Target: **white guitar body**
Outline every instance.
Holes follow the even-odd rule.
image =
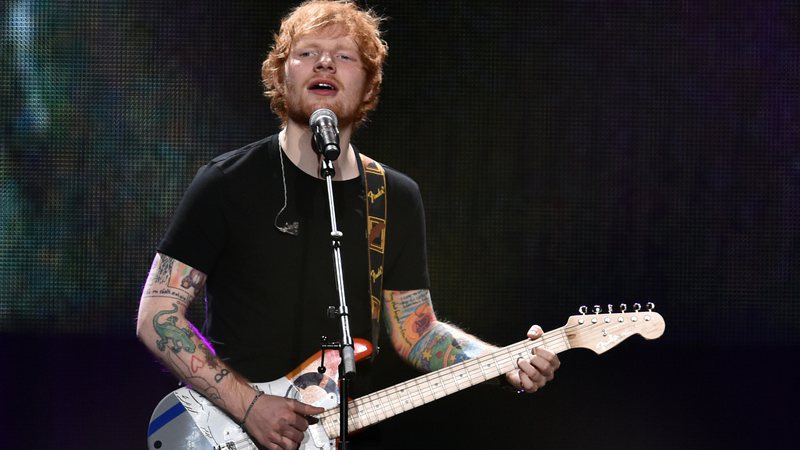
[[[214,450],[223,449],[227,450],[254,449],[258,448],[238,424],[203,396],[188,388],[181,388],[174,391],[161,400],[152,414],[148,436],[148,449],[173,450]],[[302,392],[285,377],[272,382],[254,384],[266,394],[293,398],[304,403],[308,403],[328,409],[337,407],[339,399],[338,392],[320,396],[312,403],[303,398]],[[305,450],[318,449],[335,450],[335,441],[328,438],[326,433],[320,424],[309,425],[300,449]]]
[[[637,303],[633,312],[628,312],[612,313],[610,304],[608,313],[600,313],[600,306],[595,307],[595,314],[585,314],[585,308],[580,316],[571,316],[565,326],[544,333],[539,339],[522,341],[466,361],[421,376],[348,402],[348,431],[352,432],[516,369],[518,360],[528,358],[535,347],[543,346],[557,353],[574,348],[587,348],[601,355],[632,335],[640,335],[647,339],[653,339],[662,335],[665,328],[663,318],[652,310],[652,303],[643,312]],[[194,390],[182,388],[169,394],[160,402],[152,415],[148,432],[148,450],[237,450],[258,448],[240,426],[224,412]],[[321,360],[320,351],[286,376],[272,382],[253,384],[265,394],[292,398],[305,403],[325,408],[324,412],[317,416],[318,422],[309,427],[300,446],[301,450],[335,450],[340,431],[339,393],[337,383],[340,359],[337,351],[326,350],[324,375],[318,372]],[[371,343],[355,338],[355,353],[357,361],[368,357],[372,351]]]

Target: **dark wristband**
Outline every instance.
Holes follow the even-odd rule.
[[[257,391],[257,392],[252,400],[245,413],[240,423],[240,426],[246,431],[245,423],[247,419],[247,418],[250,413],[256,402],[256,401],[265,393],[261,391]]]

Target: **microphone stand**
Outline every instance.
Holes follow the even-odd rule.
[[[337,227],[333,191],[332,179],[335,173],[332,160],[323,154],[321,161],[321,174],[326,180],[331,227],[331,234],[335,277],[339,300],[339,308],[335,315],[339,315],[341,327],[341,341],[339,345],[343,368],[340,373],[340,450],[346,450],[348,446],[347,438],[348,434],[348,405],[349,383],[356,372],[353,340],[350,332],[349,315],[345,294],[341,254],[340,250],[342,234]]]

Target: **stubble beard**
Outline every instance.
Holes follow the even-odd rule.
[[[358,106],[344,110],[342,106],[336,103],[332,104],[329,102],[322,100],[313,105],[304,104],[301,100],[298,100],[301,96],[295,92],[290,86],[286,86],[285,104],[289,120],[301,125],[308,126],[311,115],[317,110],[323,108],[331,109],[336,116],[339,128],[343,128],[348,127],[354,124]]]

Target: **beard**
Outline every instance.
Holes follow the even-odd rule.
[[[339,105],[322,102],[309,107],[304,107],[293,104],[295,102],[287,101],[287,115],[289,119],[299,124],[308,125],[312,114],[317,110],[323,108],[331,109],[337,117],[338,127],[349,127],[355,123],[355,113],[351,112],[343,111]]]
[[[360,105],[356,105],[349,107],[342,105],[338,102],[334,101],[327,101],[322,99],[311,104],[304,103],[291,87],[286,90],[285,101],[288,119],[302,125],[308,125],[312,114],[317,110],[323,108],[331,109],[336,116],[339,128],[343,128],[351,126],[360,119],[357,117]]]

